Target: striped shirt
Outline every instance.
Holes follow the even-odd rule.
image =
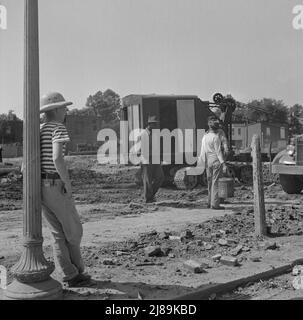
[[[70,141],[67,131],[64,125],[58,122],[51,121],[43,124],[40,127],[40,135],[41,169],[41,173],[56,173],[57,171],[54,164],[53,159],[53,144],[57,142],[63,142],[63,157],[65,152],[65,143]]]

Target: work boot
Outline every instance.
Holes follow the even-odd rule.
[[[91,276],[86,274],[81,274],[81,273],[79,274],[73,278],[67,281],[66,282],[69,288],[70,287],[79,287],[84,286],[90,284],[91,280]]]
[[[225,207],[221,206],[217,206],[219,207],[211,207],[212,210],[225,210]]]
[[[153,198],[146,200],[146,203],[155,203],[156,201],[156,200],[153,196]]]

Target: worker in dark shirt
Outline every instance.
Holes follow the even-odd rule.
[[[139,138],[141,146],[141,164],[142,174],[144,189],[144,195],[146,203],[155,202],[155,196],[162,184],[164,179],[164,175],[161,164],[156,164],[152,163],[152,130],[157,128],[158,121],[155,116],[150,116],[148,119],[148,125],[146,129],[142,132]],[[145,146],[141,145],[145,143]]]

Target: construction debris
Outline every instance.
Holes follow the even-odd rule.
[[[261,262],[262,258],[258,256],[254,256],[249,259],[253,262]]]
[[[292,284],[294,288],[294,289],[299,290],[303,290],[303,276],[299,275],[300,276],[296,276],[293,280]]]
[[[279,248],[279,247],[276,242],[266,242],[263,244],[261,244],[262,248],[263,246],[265,250],[275,250]]]
[[[193,234],[192,231],[188,230],[186,230],[182,232],[181,235],[181,240],[182,238],[187,239],[191,239],[193,238]]]
[[[164,255],[163,251],[162,253],[161,247],[153,246],[149,246],[151,247],[146,247],[144,250],[146,255],[149,257],[160,257]]]
[[[221,256],[220,263],[221,263],[228,266],[238,266],[239,264],[238,260],[237,259],[237,258],[225,256],[223,256],[222,258]]]
[[[109,279],[123,269],[127,275],[132,274],[146,275],[150,272],[155,272],[154,279],[160,274],[176,276],[181,283],[185,273],[180,270],[184,260],[193,261],[190,266],[183,265],[194,274],[196,269],[201,272],[209,271],[207,275],[211,275],[214,270],[206,270],[211,267],[224,269],[223,265],[235,267],[240,261],[244,268],[246,261],[260,262],[265,255],[275,254],[265,250],[275,250],[279,248],[277,237],[272,241],[266,241],[262,238],[256,238],[253,233],[254,227],[254,219],[253,210],[250,204],[253,195],[251,187],[245,186],[243,190],[237,185],[235,192],[236,197],[230,201],[230,205],[237,204],[235,213],[222,216],[215,216],[205,222],[191,223],[189,218],[181,229],[168,226],[162,227],[158,230],[146,231],[130,240],[100,244],[101,238],[95,239],[98,244],[91,247],[85,247],[83,255],[86,264],[93,272],[97,266],[104,274],[104,278]],[[78,170],[72,169],[71,176],[76,203],[92,207],[89,212],[80,217],[85,222],[94,219],[112,219],[116,217],[127,218],[135,214],[143,216],[158,208],[158,202],[147,207],[141,198],[141,190],[133,186],[133,169],[112,167],[98,168],[99,172],[84,169]],[[272,237],[279,236],[299,235],[303,232],[302,196],[282,194],[280,185],[273,185],[265,191],[268,197],[290,202],[285,205],[270,203],[266,204],[266,219]],[[17,214],[13,210],[22,209],[22,176],[13,174],[3,177],[5,184],[0,186],[0,211],[12,213],[14,224]],[[169,198],[173,201],[182,200],[182,206],[175,206],[179,208],[201,208],[201,201],[204,206],[208,200],[203,198],[201,188],[190,192],[163,188],[158,193],[159,200]],[[7,229],[11,222],[3,220]],[[164,211],[167,209],[163,203],[160,209]],[[162,231],[169,227],[171,231]],[[150,228],[157,228],[152,223]],[[239,203],[245,203],[240,208]],[[247,262],[247,267],[253,264]],[[199,201],[190,200],[197,198]],[[166,206],[170,209],[173,205]],[[301,276],[302,272],[295,275]]]
[[[169,236],[169,240],[174,241],[181,241],[182,239],[182,237],[178,236]]]
[[[228,246],[228,241],[224,239],[220,239],[218,242],[219,245],[222,246]]]
[[[184,266],[189,270],[195,273],[201,273],[205,272],[203,268],[204,267],[203,264],[200,263],[196,261],[192,260],[189,260],[184,262]]]
[[[211,250],[215,247],[214,246],[210,244],[206,244],[205,246],[205,250]]]
[[[294,267],[292,271],[292,275],[294,276],[303,275],[303,265],[298,265],[294,266]]]
[[[235,256],[239,255],[242,251],[243,247],[242,245],[239,245],[231,251],[231,255],[234,256]]]
[[[103,262],[103,264],[109,266],[113,266],[117,264],[117,260],[115,259],[104,259]]]
[[[220,260],[222,256],[221,254],[217,254],[213,256],[212,255],[212,260],[215,261],[220,261]]]

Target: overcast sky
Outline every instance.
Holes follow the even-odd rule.
[[[303,30],[293,30],[292,23],[294,5],[300,4],[300,0],[120,0],[39,0],[40,40],[40,78],[41,94],[50,91],[59,91],[79,108],[84,106],[88,95],[111,88],[121,96],[136,93],[197,94],[201,99],[210,100],[214,92],[230,93],[238,100],[246,102],[254,98],[270,97],[284,100],[286,104],[303,103]],[[8,11],[8,30],[0,30],[0,112],[6,112],[12,108],[21,117],[23,109],[23,0],[0,0],[0,4],[5,5]]]

